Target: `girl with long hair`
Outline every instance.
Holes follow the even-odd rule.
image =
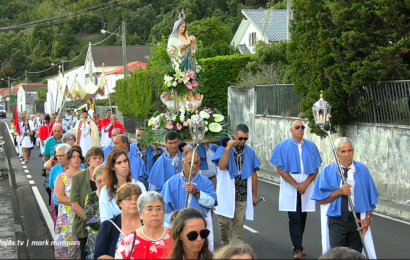
[[[130,164],[127,152],[121,149],[113,149],[109,154],[107,158],[104,170],[104,186],[101,190],[99,202],[100,214],[101,222],[112,218],[121,214],[121,210],[115,202],[115,198],[116,192],[120,187],[129,182],[137,184],[141,189],[142,193],[146,192],[145,186],[140,182],[133,178],[130,169]]]

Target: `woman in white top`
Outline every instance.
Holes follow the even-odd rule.
[[[31,137],[33,134],[34,129],[31,129],[29,122],[26,118],[23,122],[23,124],[20,129],[21,136],[20,137],[20,144],[23,149],[23,152],[24,162],[27,163],[29,154],[29,148],[30,150],[33,146],[33,144],[31,138]]]
[[[113,149],[109,154],[107,158],[104,170],[104,187],[101,189],[99,201],[100,217],[101,223],[105,221],[121,214],[121,210],[116,203],[115,200],[117,190],[122,186],[127,183],[133,183],[137,184],[141,189],[142,193],[146,192],[145,186],[140,182],[133,178],[130,169],[130,162],[127,155],[127,151],[120,149]]]

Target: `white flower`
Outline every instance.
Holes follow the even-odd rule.
[[[224,116],[220,114],[213,114],[214,120],[216,122],[222,122],[224,120]]]
[[[177,81],[174,81],[171,85],[174,87],[176,87],[178,85]]]
[[[199,114],[200,117],[204,119],[207,119],[211,116],[209,114],[204,111],[201,111]]]
[[[222,126],[218,123],[214,122],[214,123],[209,124],[209,128],[211,132],[220,132],[222,130]]]
[[[208,125],[208,121],[205,121],[205,124]]]

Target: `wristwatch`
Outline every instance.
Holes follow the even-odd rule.
[[[366,215],[366,219],[369,218],[370,218],[371,222],[372,221],[372,217],[370,215]]]
[[[200,193],[199,189],[196,189],[194,195],[196,195]]]

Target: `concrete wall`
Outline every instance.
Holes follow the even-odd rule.
[[[355,149],[354,160],[358,161],[366,165],[371,173],[380,194],[379,202],[387,200],[398,204],[410,206],[410,154],[409,150],[410,140],[410,126],[403,126],[382,124],[360,123],[340,125],[337,133],[332,135],[333,141],[339,137],[344,136],[351,138]],[[269,160],[275,145],[290,137],[290,127],[292,122],[296,120],[300,120],[307,126],[307,120],[295,117],[269,116],[263,117],[260,115],[255,115],[253,109],[247,109],[253,107],[255,100],[250,98],[255,91],[251,90],[244,92],[237,91],[230,87],[228,93],[228,111],[231,116],[231,122],[232,126],[241,123],[253,124],[251,133],[252,139],[250,143],[262,163],[261,168],[263,173],[268,174],[267,178],[273,180],[277,179],[276,167],[270,164]],[[317,145],[323,160],[322,166],[325,166],[334,161],[330,143],[328,138],[322,139],[314,134],[310,133],[310,128],[306,127],[304,138],[312,141]],[[253,123],[247,123],[253,120]],[[248,103],[244,104],[244,100]]]
[[[254,116],[255,112],[253,99],[254,101],[255,92],[254,88],[248,89],[250,90],[245,90],[241,88],[233,87],[228,87],[228,114],[230,118],[232,128],[235,129],[236,125],[241,123],[242,124],[246,124],[250,130],[249,141],[251,144],[254,134]]]

